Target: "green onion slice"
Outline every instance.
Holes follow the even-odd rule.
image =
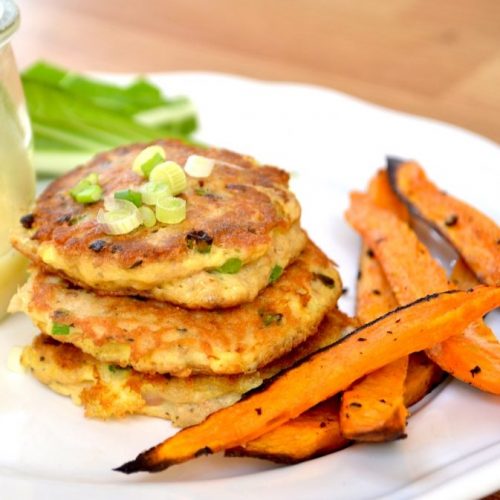
[[[239,272],[243,264],[242,260],[238,258],[229,258],[223,265],[216,269],[217,272],[225,274],[235,274]]]
[[[89,204],[94,203],[100,200],[102,196],[102,188],[98,185],[91,185],[75,192],[72,191],[71,193],[75,201],[82,204]]]
[[[132,170],[138,174],[147,178],[149,178],[151,172],[155,166],[165,161],[166,155],[164,150],[161,146],[155,145],[146,148],[139,153],[133,161]]]
[[[159,199],[156,205],[156,218],[161,222],[168,224],[176,224],[182,222],[186,217],[186,202],[183,198],[167,197]]]
[[[133,203],[136,207],[140,207],[142,204],[142,196],[140,192],[129,189],[125,189],[127,190],[121,190],[114,193],[114,198],[116,199],[120,199],[129,201]]]
[[[103,192],[101,187],[98,183],[98,174],[92,173],[86,177],[78,182],[74,188],[70,190],[70,194],[77,203],[87,204],[94,203],[100,200]]]
[[[187,179],[183,169],[176,162],[168,161],[155,166],[150,175],[150,181],[155,183],[168,185],[173,196],[179,194],[187,188]]]
[[[279,279],[283,272],[283,268],[279,265],[275,265],[271,271],[269,278],[269,284],[273,284],[274,283]]]
[[[100,210],[97,215],[97,221],[103,225],[106,234],[115,235],[126,234],[131,232],[142,224],[142,217],[137,207],[132,202],[123,199],[107,198],[105,201],[105,210]]]
[[[52,331],[52,335],[68,335],[70,332],[70,326],[66,324],[57,323],[53,323],[51,333]]]
[[[150,228],[156,225],[156,217],[154,211],[150,208],[146,206],[142,206],[138,209],[141,215],[143,223],[146,228]]]
[[[84,180],[84,181],[89,183],[90,184],[98,184],[99,182],[99,177],[97,173],[93,172],[94,173],[90,173]]]
[[[149,205],[155,205],[159,199],[167,196],[171,196],[171,192],[169,186],[166,184],[159,184],[152,182],[148,182],[139,187],[142,197],[142,203]]]
[[[190,177],[199,178],[205,178],[211,175],[216,162],[212,159],[197,155],[190,155],[186,161],[184,170]]]

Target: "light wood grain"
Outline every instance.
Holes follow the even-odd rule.
[[[23,18],[22,30],[15,40],[18,61],[22,67],[39,58],[46,58],[79,70],[135,71],[139,72],[195,69],[237,73],[263,79],[300,81],[322,84],[386,106],[436,118],[464,127],[500,141],[500,0],[357,0],[154,0],[19,0]]]

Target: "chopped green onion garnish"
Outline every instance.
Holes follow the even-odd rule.
[[[133,161],[132,170],[138,174],[147,178],[149,178],[151,172],[155,166],[165,161],[166,155],[164,150],[161,146],[155,145],[146,148],[139,153]]]
[[[179,194],[187,188],[187,179],[183,169],[176,163],[172,161],[167,161],[154,167],[149,177],[151,182],[164,184],[168,185],[173,196]]]
[[[142,206],[138,209],[141,215],[143,223],[146,228],[149,228],[155,226],[156,222],[156,217],[154,211],[150,208],[146,206]]]
[[[186,236],[186,243],[188,248],[196,251],[203,254],[210,253],[212,246],[213,242],[213,238],[208,234],[204,231],[200,230],[197,231],[196,230],[189,232]]]
[[[183,198],[167,197],[158,199],[156,206],[156,218],[161,222],[168,224],[176,224],[182,222],[186,217],[186,202]]]
[[[70,332],[70,326],[66,324],[57,323],[53,323],[51,333],[52,331],[52,335],[68,335]]]
[[[94,172],[92,173],[91,173],[83,180],[91,184],[98,184],[99,180],[98,174]]]
[[[114,193],[114,198],[116,199],[120,199],[129,201],[133,203],[136,207],[140,207],[142,204],[142,196],[140,192],[129,189],[125,189],[127,190],[121,190]]]
[[[97,215],[97,219],[99,223],[103,224],[106,233],[112,235],[126,234],[134,230],[142,224],[142,217],[137,207],[132,202],[123,199],[107,198],[105,201],[105,210],[100,210]]]
[[[169,186],[166,184],[159,184],[151,182],[147,182],[140,187],[140,191],[142,196],[142,203],[149,205],[156,205],[157,201],[162,198],[166,196],[171,196],[171,192]]]
[[[71,193],[76,202],[83,204],[89,204],[94,203],[100,200],[102,196],[102,188],[98,185],[91,185],[82,189],[77,192],[72,191]]]
[[[122,368],[121,366],[117,365],[108,365],[108,370],[112,373],[129,371],[129,369],[127,368]]]
[[[274,324],[281,324],[283,316],[283,315],[284,314],[265,311],[259,311],[259,314],[263,323],[266,327],[271,325]]]
[[[217,272],[225,274],[235,274],[239,272],[243,264],[242,260],[238,258],[229,258],[223,265],[216,269]]]
[[[95,173],[91,173],[86,177],[78,182],[78,183],[74,188],[70,190],[70,194],[77,203],[87,204],[94,203],[100,200],[102,196],[102,189],[98,182],[98,175]]]
[[[272,284],[276,282],[279,279],[283,272],[283,268],[281,266],[277,265],[275,265],[272,270],[269,277],[269,283]]]
[[[215,160],[201,156],[195,155],[190,155],[185,164],[185,171],[189,176],[197,178],[204,178],[210,176],[213,170],[215,164]]]

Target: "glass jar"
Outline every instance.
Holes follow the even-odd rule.
[[[19,284],[25,277],[26,261],[10,245],[9,234],[14,226],[19,224],[19,218],[29,211],[35,192],[35,179],[31,161],[32,151],[32,136],[21,84],[10,42],[19,24],[19,12],[12,0],[0,0],[0,318],[4,316],[10,299]]]

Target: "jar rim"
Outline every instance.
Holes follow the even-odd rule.
[[[0,46],[9,41],[14,32],[16,31],[19,25],[19,11],[15,3],[11,0],[0,0]]]

